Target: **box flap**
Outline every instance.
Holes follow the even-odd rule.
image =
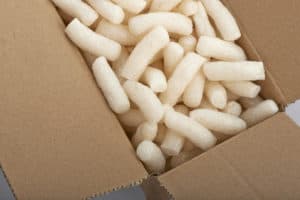
[[[0,1],[0,63],[0,161],[7,177],[16,195],[18,200],[53,199],[80,199],[102,192],[110,190],[118,186],[126,185],[146,177],[147,173],[142,165],[135,157],[134,151],[116,119],[107,106],[104,99],[96,85],[90,72],[79,52],[64,35],[64,25],[50,1],[10,0],[8,1]]]
[[[300,71],[300,59],[299,55],[300,49],[300,41],[299,37],[300,29],[300,19],[299,14],[300,4],[299,0],[282,1],[262,0],[225,0],[225,2],[237,18],[240,23],[244,33],[248,36],[253,45],[271,73],[273,78],[281,89],[283,94],[286,98],[285,104],[293,102],[300,98],[300,81],[299,77]]]
[[[245,200],[262,199],[300,199],[300,161],[299,157],[300,147],[300,128],[284,113],[278,113],[278,114],[254,127],[249,129],[237,137],[231,139],[190,161],[174,169],[159,177],[161,184],[166,187],[169,192],[174,195],[175,199],[182,200],[186,199],[193,200],[204,199],[208,200],[221,199],[241,199]]]

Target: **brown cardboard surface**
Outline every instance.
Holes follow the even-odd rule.
[[[227,4],[239,20],[243,30],[243,34],[247,35],[251,41],[272,75],[273,79],[281,89],[282,92],[285,98],[285,104],[293,102],[300,97],[300,81],[299,77],[300,73],[300,59],[299,55],[300,49],[300,41],[299,37],[300,29],[300,19],[299,15],[300,1],[298,0],[281,1],[267,0],[226,0]],[[264,92],[270,93],[270,88],[265,87]]]
[[[278,114],[254,127],[247,130],[238,137],[235,137],[192,160],[159,177],[160,181],[177,200],[185,199],[194,200],[198,199],[213,200],[217,199],[221,200],[226,199],[234,200],[243,199],[243,200],[264,199],[276,200],[283,199],[300,199],[300,161],[299,157],[300,147],[299,143],[300,139],[300,128],[283,113]]]
[[[116,119],[107,106],[88,69],[78,51],[67,39],[64,34],[64,26],[51,2],[47,0],[34,1],[28,0],[11,0],[7,1],[0,1],[0,129],[0,162],[18,200],[65,199],[80,199],[137,181],[147,176],[147,173],[139,161],[135,158],[132,147]]]

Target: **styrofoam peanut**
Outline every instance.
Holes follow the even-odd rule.
[[[156,68],[151,67],[147,67],[141,79],[142,83],[143,82],[150,87],[153,91],[153,92],[158,93],[165,91],[167,88],[167,81],[165,76],[164,73],[160,70]]]
[[[125,10],[126,10],[131,13],[136,14],[140,13],[145,8],[147,3],[146,2],[145,0],[112,0],[113,2],[117,4]]]
[[[131,53],[125,64],[121,73],[123,77],[128,79],[131,80],[139,80],[146,68],[150,63],[154,56],[169,43],[169,37],[168,33],[163,27],[159,26],[157,27],[156,27],[143,38],[135,47]]]
[[[276,103],[272,100],[265,100],[261,102],[254,106],[249,108],[241,114],[241,118],[246,121],[246,122],[248,126],[252,126],[270,117],[279,111],[279,109]]]
[[[263,100],[263,98],[259,96],[254,97],[256,98],[249,98],[243,97],[239,99],[239,102],[242,104],[243,108],[247,109],[256,105],[262,102]]]
[[[217,110],[217,108],[212,105],[207,99],[204,95],[204,97],[202,99],[200,106],[200,108],[207,109]]]
[[[145,165],[150,172],[155,173],[160,173],[164,171],[165,170],[166,160],[162,152],[158,146],[152,142],[147,140],[142,142],[138,145],[136,152],[137,154],[137,156]]]
[[[183,0],[179,5],[177,8],[177,11],[187,16],[191,16],[197,13],[198,9],[198,3],[196,1],[192,0]]]
[[[201,0],[209,15],[213,20],[221,35],[224,40],[230,41],[234,41],[240,38],[241,37],[241,33],[238,26],[236,21],[228,9],[224,6],[220,0]]]
[[[202,99],[204,91],[205,83],[205,77],[202,72],[198,72],[194,78],[189,84],[185,90],[183,94],[183,100],[184,104],[191,108],[195,108],[200,106]]]
[[[153,0],[151,4],[150,11],[152,12],[156,11],[154,12],[163,11],[170,11],[174,9],[182,0]]]
[[[125,126],[132,127],[137,127],[144,121],[145,121],[144,117],[140,110],[136,109],[131,109],[125,113],[121,114],[118,115],[118,118],[121,124]]]
[[[209,80],[218,81],[246,81],[263,80],[265,79],[265,75],[264,66],[262,62],[253,61],[233,62],[229,62],[217,61],[215,62],[208,62],[204,64],[204,68],[203,69],[204,73]]]
[[[184,151],[177,155],[178,156],[173,156],[170,161],[170,164],[171,168],[174,168],[192,159],[198,155],[202,153],[203,152],[199,149],[194,149],[190,151]]]
[[[164,27],[168,32],[177,34],[182,35],[189,35],[192,33],[193,27],[191,19],[181,14],[172,12],[154,12],[152,13],[142,14],[131,18],[128,23],[130,31],[134,34],[137,35],[144,34],[146,33],[154,27],[159,25]]]
[[[244,51],[241,47],[234,43],[223,40],[216,37],[206,36],[200,36],[196,47],[196,51],[201,55],[205,57],[211,57],[219,60],[228,61],[242,61],[246,60],[246,55]]]
[[[78,19],[75,19],[66,27],[65,31],[68,36],[78,47],[87,52],[97,56],[103,56],[112,61],[117,59],[119,56],[121,52],[121,45],[118,43],[105,37],[94,32],[90,29],[81,23]]]
[[[129,100],[120,83],[117,77],[109,65],[107,61],[104,57],[100,57],[95,60],[95,61],[92,66],[92,70],[98,85],[101,89],[109,105],[114,112],[119,114],[127,112],[130,108],[130,104]]]
[[[123,86],[126,92],[129,97],[140,109],[144,116],[147,121],[156,123],[160,121],[162,118],[164,113],[164,109],[161,103],[157,97],[152,90],[148,87],[140,83],[133,81],[129,80],[125,82]]]
[[[128,26],[121,24],[115,24],[111,23],[104,19],[102,20],[101,20],[96,29],[96,32],[119,43],[126,46],[136,45],[138,41],[138,37],[134,36],[129,30]]]
[[[257,96],[261,90],[261,87],[258,85],[252,82],[248,81],[231,81],[233,82],[227,81],[223,81],[222,83],[225,87],[226,88],[231,92],[239,96],[244,97],[253,98]]]
[[[171,75],[179,62],[180,62],[184,55],[184,51],[183,47],[179,44],[175,42],[170,42],[164,49],[163,53],[164,63],[164,71],[167,77],[171,76]]]
[[[232,135],[236,134],[247,128],[246,122],[239,118],[239,117],[229,114],[209,109],[197,109],[190,112],[190,114],[191,118],[197,121],[210,130],[218,132],[225,134]]]
[[[170,109],[166,111],[164,118],[164,122],[167,127],[179,133],[184,137],[188,139],[194,144],[198,147],[204,150],[206,150],[212,147],[216,144],[216,139],[212,133],[210,131],[194,120],[181,113],[177,112],[172,109]]]
[[[62,11],[71,16],[77,18],[84,24],[87,26],[89,26],[93,24],[97,19],[98,18],[98,14],[87,4],[81,1],[77,0],[52,0],[54,4],[62,10]]]
[[[190,36],[184,36],[179,38],[178,42],[183,48],[186,54],[186,52],[194,51],[196,47],[197,43],[197,39],[192,35],[188,35]]]
[[[206,11],[201,1],[198,1],[198,11],[194,14],[192,18],[194,22],[195,28],[194,26],[198,38],[202,36],[208,36],[215,37],[216,35],[214,28],[210,22]]]
[[[167,90],[160,95],[160,99],[164,104],[175,105],[178,100],[188,85],[193,79],[194,77],[199,71],[204,62],[206,62],[206,58],[204,58],[197,54],[192,52],[188,52],[183,58],[178,65],[177,65],[175,70],[171,76],[168,81],[168,85]]]
[[[156,123],[148,122],[142,122],[138,127],[135,133],[132,138],[132,143],[136,148],[138,145],[138,144],[145,140],[153,141],[155,138],[156,137],[158,128]]]
[[[121,51],[121,53],[117,60],[116,60],[112,62],[111,63],[112,68],[116,74],[121,83],[122,83],[126,80],[121,76],[121,73],[123,69],[124,65],[127,60],[129,56],[129,54],[126,48],[123,47]]]
[[[227,103],[227,95],[226,90],[220,83],[216,82],[211,82],[207,81],[205,85],[205,94],[209,102],[215,107],[219,109],[224,109]]]
[[[110,22],[116,24],[121,24],[124,19],[125,15],[122,8],[119,6],[113,3],[109,0],[86,0],[101,16]]]
[[[234,101],[229,101],[226,106],[223,110],[223,112],[237,116],[241,116],[240,115],[242,112],[242,107],[238,102]]]

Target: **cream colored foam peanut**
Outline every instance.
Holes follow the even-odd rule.
[[[138,38],[131,33],[130,32],[128,26],[121,24],[115,24],[111,23],[106,20],[103,19],[98,25],[96,29],[96,32],[119,43],[122,45],[129,46],[134,45],[138,42]]]
[[[151,7],[150,6],[150,11],[170,11],[178,5],[182,0],[152,0]]]
[[[118,118],[122,125],[130,127],[137,127],[144,121],[145,121],[143,114],[137,109],[131,109],[125,113],[118,115]]]
[[[194,51],[196,47],[197,43],[197,39],[194,36],[190,35],[188,36],[184,36],[180,38],[179,38],[178,42],[183,48],[185,52],[187,52]]]
[[[229,62],[217,61],[215,62],[209,62],[205,64],[203,69],[204,73],[209,80],[218,81],[244,81],[248,80],[250,81],[259,80],[263,80],[265,79],[265,75],[264,66],[262,62],[253,61],[233,62]]]
[[[192,118],[197,121],[210,130],[225,134],[232,135],[236,134],[243,130],[247,128],[247,126],[245,122],[241,119],[236,116],[229,114],[221,112],[208,109],[196,109],[198,110],[193,110],[190,114],[191,118]]]
[[[185,90],[183,94],[183,100],[184,104],[191,108],[195,108],[200,106],[202,99],[204,90],[205,82],[205,77],[202,72],[198,72],[191,82],[189,84]]]
[[[193,27],[191,19],[183,15],[178,13],[168,12],[154,12],[152,13],[142,14],[131,18],[128,23],[130,31],[134,34],[137,35],[143,34],[147,32],[157,25],[160,25],[164,27],[167,31],[171,33],[175,33],[181,35],[190,35],[192,32]]]
[[[223,112],[237,116],[241,116],[240,115],[242,112],[242,107],[238,102],[234,101],[229,101],[231,102],[228,102],[226,106],[223,110]]]
[[[121,52],[121,45],[116,42],[96,33],[81,23],[78,19],[74,19],[66,28],[65,31],[68,36],[78,47],[87,52],[97,56],[103,56],[112,61],[117,59],[119,56]]]
[[[159,26],[157,27],[156,27],[143,38],[136,46],[131,53],[125,64],[122,72],[122,76],[130,80],[138,80],[141,76],[150,62],[153,57],[162,49],[169,43],[169,38],[168,33],[163,27]]]
[[[164,171],[166,162],[165,158],[162,152],[158,146],[152,142],[150,141],[142,141],[138,146],[136,151],[137,155],[138,158],[146,165],[147,169],[154,173],[160,173]]]
[[[192,16],[195,26],[195,28],[198,38],[202,36],[208,36],[215,37],[216,35],[215,31],[213,27],[210,22],[205,9],[201,1],[198,1],[198,10],[196,14]]]
[[[180,3],[179,7],[178,5],[177,11],[187,16],[191,16],[197,13],[198,9],[198,3],[196,1],[192,0],[183,0],[182,3]]]
[[[69,15],[73,17],[77,18],[84,24],[88,26],[92,25],[97,19],[98,18],[98,14],[88,5],[80,0],[52,0],[56,6]]]
[[[242,61],[246,60],[246,56],[244,51],[241,47],[237,45],[232,42],[225,41],[215,37],[205,36],[200,36],[199,40],[197,44],[196,51],[201,55],[205,57],[211,57],[219,60],[228,61]]]
[[[155,138],[156,137],[158,128],[156,123],[149,122],[145,122],[141,124],[140,124],[137,129],[136,132],[132,138],[132,143],[135,147],[139,145],[138,144],[145,140],[153,141]]]
[[[272,100],[264,100],[264,101],[252,107],[251,107],[242,113],[241,118],[246,121],[246,122],[248,126],[252,126],[270,117],[276,113],[277,113],[279,109],[276,103]]]
[[[184,57],[177,66],[175,70],[171,76],[168,81],[168,86],[166,91],[162,93],[161,92],[160,98],[161,100],[164,104],[175,105],[178,100],[188,85],[193,79],[194,77],[199,71],[204,62],[206,62],[206,59],[195,53],[191,52],[188,52]]]
[[[261,89],[262,88],[258,85],[253,83],[254,82],[246,81],[236,81],[228,82],[230,81],[225,81],[221,83],[231,92],[239,96],[244,97],[252,98],[256,97],[259,93]]]
[[[216,82],[206,82],[205,89],[205,94],[209,102],[215,107],[219,109],[224,109],[227,103],[227,95],[226,90],[220,83]]]
[[[122,8],[117,5],[116,5],[109,0],[86,0],[102,17],[106,19],[112,23],[117,24],[121,24],[124,19],[125,15]]]
[[[173,72],[179,62],[180,62],[184,55],[184,50],[182,46],[175,42],[170,42],[164,49],[163,53],[164,63],[164,71],[167,77],[169,77]]]
[[[113,71],[104,57],[98,57],[93,64],[92,69],[94,75],[99,87],[100,87],[108,103],[113,111],[118,114],[127,112],[130,108],[130,104],[129,100],[122,87],[118,79]]]
[[[142,81],[143,82],[150,87],[153,91],[153,92],[158,93],[165,91],[167,88],[167,81],[165,76],[163,72],[160,70],[156,68],[151,67],[147,67],[141,79]]]
[[[263,98],[259,96],[254,97],[256,98],[249,98],[243,97],[239,99],[239,101],[245,109],[247,109],[256,105],[262,102],[263,100]]]
[[[212,147],[216,144],[216,139],[212,133],[207,129],[197,122],[181,113],[177,112],[172,109],[168,109],[165,114],[164,118],[164,122],[168,128],[173,130],[179,133],[184,137],[188,139],[194,144],[198,147],[204,149],[202,150],[206,150]]]
[[[164,109],[161,103],[157,97],[150,88],[140,83],[133,81],[129,80],[125,82],[123,86],[127,94],[132,101],[138,106],[145,117],[146,120],[150,122],[159,122],[162,118],[164,113]]]
[[[145,7],[146,5],[146,1],[144,0],[112,0],[113,2],[117,4],[124,9],[131,13],[136,14],[140,13]]]
[[[216,26],[221,34],[223,39],[225,40],[232,41],[239,39],[241,37],[241,33],[238,26],[236,21],[228,9],[224,6],[220,0],[201,0],[208,13],[214,21]]]
[[[121,78],[121,73],[123,69],[124,65],[126,62],[129,56],[129,54],[126,48],[123,47],[121,51],[121,53],[117,60],[113,61],[112,63],[111,61],[112,67],[113,69],[121,83],[122,83],[126,80],[122,77]]]

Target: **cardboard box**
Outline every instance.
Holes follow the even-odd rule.
[[[83,199],[131,185],[138,184],[149,176],[142,164],[135,157],[134,150],[116,118],[107,106],[104,99],[96,85],[90,72],[79,52],[64,35],[64,25],[50,1],[11,0],[0,2],[0,152],[0,163],[18,200],[38,200]],[[300,161],[299,157],[300,147],[300,128],[289,119],[285,113],[281,112],[269,119],[249,129],[190,161],[158,177],[158,181],[176,199],[300,199]],[[267,67],[267,80],[262,83],[264,97],[275,99],[283,108],[288,104],[300,98],[300,89],[299,66],[300,62],[299,19],[300,0],[285,1],[257,0],[227,0],[226,2],[240,23],[243,34],[240,44],[245,48],[250,59],[263,60]],[[145,192],[152,187],[148,186]]]

